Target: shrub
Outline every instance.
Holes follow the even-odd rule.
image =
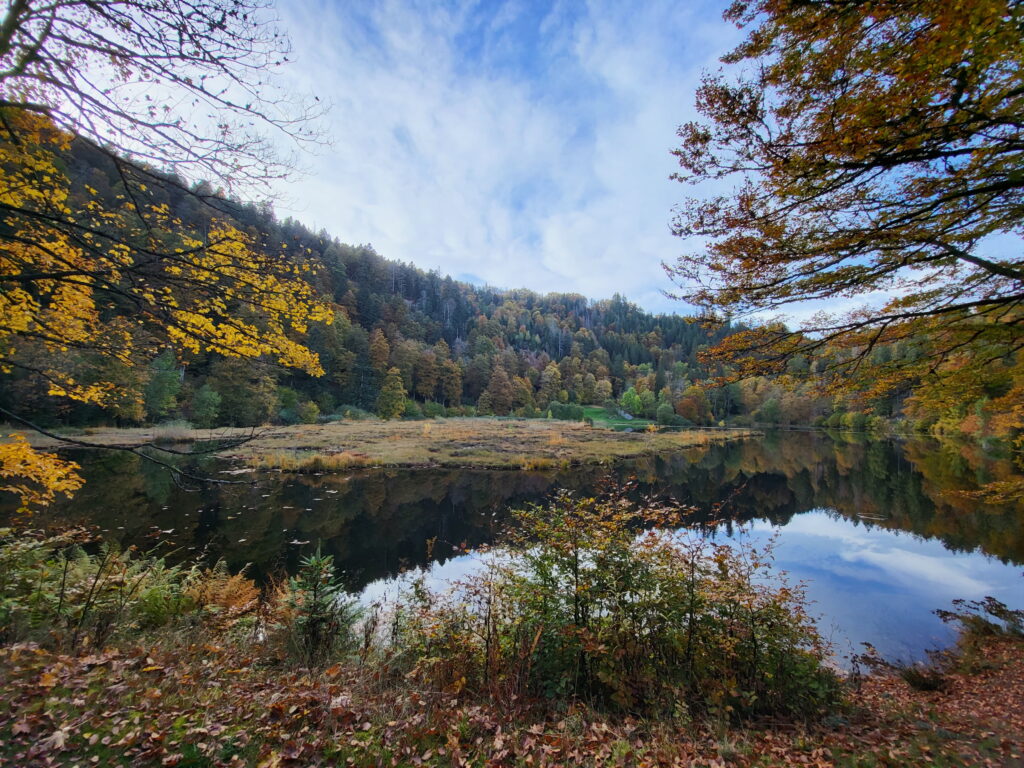
[[[561,701],[581,699],[600,706],[648,714],[678,713],[679,706],[726,717],[765,714],[813,715],[831,708],[841,690],[836,676],[824,666],[827,650],[803,609],[800,591],[766,578],[768,563],[761,553],[686,539],[664,530],[650,530],[637,537],[638,525],[677,523],[669,513],[638,508],[617,495],[600,501],[563,495],[547,508],[534,507],[516,514],[518,529],[505,556],[495,558],[487,571],[443,595],[422,596],[406,609],[392,648],[404,650],[410,676],[423,685],[450,692],[466,689],[498,699],[526,694]]]
[[[953,601],[955,611],[938,610],[934,612],[945,622],[959,624],[962,632],[969,636],[998,636],[1024,638],[1024,610],[1011,609],[996,598],[988,596],[983,599],[969,601],[961,599]]]
[[[287,580],[279,590],[275,603],[277,621],[273,628],[282,635],[288,652],[310,670],[323,665],[332,659],[353,649],[355,645],[354,627],[361,613],[357,600],[346,594],[334,571],[333,558],[329,555],[323,555],[319,547],[315,553],[303,559],[297,575]]]
[[[684,417],[677,414],[671,404],[667,403],[661,403],[656,410],[656,419],[658,424],[664,426],[675,426],[679,427],[686,426],[692,426],[692,422]]]
[[[422,406],[423,415],[428,418],[444,417],[446,413],[445,408],[443,405],[434,401],[426,401]]]
[[[582,406],[574,404],[565,404],[553,401],[549,405],[548,413],[550,418],[561,420],[574,421],[582,421],[584,417],[584,410]]]
[[[910,664],[899,668],[899,675],[909,686],[918,691],[941,691],[947,689],[949,685],[949,680],[937,666],[921,664]]]
[[[320,411],[319,406],[311,400],[307,400],[297,405],[296,413],[298,421],[304,424],[314,424],[319,421]]]
[[[370,412],[353,405],[339,405],[329,417],[331,419],[340,419],[357,421],[378,419],[376,415]]]

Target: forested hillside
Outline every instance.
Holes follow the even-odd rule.
[[[825,347],[790,360],[784,372],[740,378],[726,360],[709,364],[700,353],[745,327],[727,324],[713,326],[675,315],[650,315],[620,296],[596,301],[580,295],[475,286],[378,255],[370,245],[348,245],[291,219],[278,220],[271,208],[231,200],[207,185],[187,187],[174,177],[145,172],[143,178],[125,179],[125,166],[89,144],[76,141],[61,155],[72,211],[100,204],[113,209],[144,206],[164,212],[198,242],[224,221],[252,240],[260,252],[298,270],[335,314],[332,323],[312,322],[286,332],[318,356],[324,375],[277,363],[268,355],[221,355],[205,349],[153,352],[154,344],[134,343],[130,362],[86,346],[47,363],[88,386],[90,380],[117,382],[117,395],[100,404],[53,397],[53,375],[38,375],[40,359],[56,357],[41,343],[25,338],[0,386],[0,406],[44,426],[134,425],[184,419],[199,427],[311,422],[330,416],[360,416],[365,410],[382,416],[505,415],[582,419],[587,404],[668,425],[751,424],[815,424],[841,428],[925,430],[981,435],[1009,435],[1014,427],[988,415],[1013,385],[1016,360],[1000,360],[980,391],[941,402],[915,396],[915,381],[902,379],[883,387],[891,361],[928,358],[927,338],[913,338],[876,346],[864,355],[860,386],[851,386],[851,376],[829,374],[837,359],[852,352]],[[101,320],[132,319],[133,304],[115,295]],[[238,316],[257,325],[266,321],[257,311],[226,306],[224,314],[230,324]]]
[[[346,409],[387,410],[387,395],[398,390],[396,415],[466,413],[539,415],[564,404],[600,404],[632,390],[637,393],[636,415],[654,416],[659,399],[697,423],[723,418],[736,408],[725,393],[705,392],[696,386],[711,375],[698,361],[698,350],[729,332],[727,328],[713,332],[680,316],[652,316],[619,296],[596,302],[579,295],[478,287],[380,256],[368,245],[350,246],[291,219],[279,221],[268,207],[231,202],[205,186],[186,188],[174,179],[156,176],[145,186],[149,206],[162,206],[188,230],[201,237],[216,220],[225,218],[256,241],[261,250],[305,267],[317,293],[335,308],[333,324],[311,324],[301,341],[319,356],[325,374],[318,377],[274,365],[268,360],[203,352],[176,357],[170,350],[129,367],[114,359],[98,360],[91,350],[70,365],[115,376],[125,392],[111,408],[52,399],[47,379],[16,370],[4,378],[2,397],[6,406],[46,424],[81,425],[109,422],[125,425],[184,417],[199,426],[262,424],[267,421],[308,421]],[[123,206],[127,195],[122,172],[107,156],[77,141],[64,156],[73,209],[97,201],[112,207]],[[131,316],[131,306],[111,304],[106,312]],[[27,341],[18,352],[28,358],[42,352]],[[699,404],[681,403],[683,393]]]

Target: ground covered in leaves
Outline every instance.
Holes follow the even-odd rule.
[[[378,669],[370,680],[357,664],[332,667],[314,675],[244,656],[238,649],[210,644],[122,647],[64,656],[26,643],[0,648],[0,766],[187,766],[426,765],[813,766],[1024,766],[1024,645],[1019,640],[991,638],[974,648],[970,662],[943,675],[941,690],[915,691],[894,670],[879,670],[851,684],[847,708],[820,723],[695,723],[684,718],[656,721],[598,714],[580,705],[554,711],[530,702],[479,703],[456,693],[419,693],[382,678]]]

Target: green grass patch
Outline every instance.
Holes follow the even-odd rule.
[[[591,419],[594,425],[617,431],[622,431],[629,429],[639,431],[654,423],[652,420],[639,418],[628,419],[620,415],[612,415],[602,406],[584,406],[585,417]]]

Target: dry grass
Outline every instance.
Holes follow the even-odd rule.
[[[256,429],[252,440],[223,454],[259,468],[301,472],[338,471],[367,466],[411,467],[428,466],[524,469],[556,469],[578,464],[606,463],[621,459],[660,453],[670,453],[754,434],[748,431],[617,432],[576,422],[474,418],[456,418],[427,421],[348,421]],[[98,430],[85,437],[89,442],[108,445],[138,445],[169,437],[158,429]],[[254,432],[248,429],[176,430],[174,438],[200,440],[246,437]],[[53,441],[34,436],[33,443],[40,446],[54,445]]]
[[[744,432],[707,432],[698,430],[668,433],[621,433],[570,422],[531,420],[522,421],[460,418],[420,422],[341,422],[278,429],[242,447],[232,455],[254,466],[295,471],[329,471],[361,466],[432,466],[527,469],[531,470],[563,468],[576,464],[602,463],[654,453],[669,453],[751,434]]]

